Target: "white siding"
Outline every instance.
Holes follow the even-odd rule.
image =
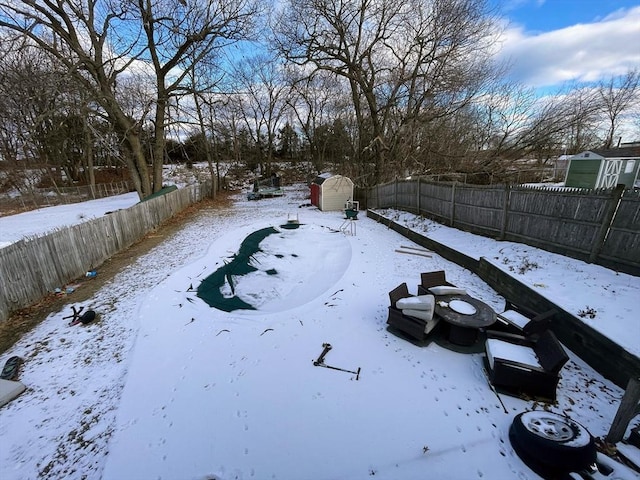
[[[343,210],[346,202],[353,199],[353,183],[349,178],[338,175],[326,179],[321,185],[320,198],[320,210],[325,211],[336,211]]]

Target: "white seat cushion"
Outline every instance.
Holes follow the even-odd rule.
[[[517,326],[522,330],[526,324],[530,322],[531,319],[514,310],[507,310],[498,314],[498,316]]]
[[[433,310],[422,310],[406,309],[402,310],[403,315],[409,316],[423,320],[427,321],[432,319],[434,311]]]
[[[542,368],[533,349],[529,347],[515,344],[497,339],[491,338],[486,341],[486,347],[487,359],[491,368],[493,369],[495,359],[509,360],[516,362],[535,368]]]
[[[440,318],[434,317],[432,319],[426,322],[425,326],[424,333],[427,334],[438,324]]]
[[[422,310],[427,310],[425,311],[433,310],[435,305],[435,299],[433,295],[421,295],[417,296],[408,297],[400,299],[396,303],[396,308],[403,310],[403,309]]]
[[[4,405],[12,400],[22,393],[26,389],[25,385],[18,381],[14,381],[2,379],[0,379],[0,407],[4,406]]]
[[[450,286],[436,286],[428,289],[433,295],[466,295],[466,289]]]
[[[434,317],[434,310],[427,311],[425,310],[421,310],[403,309],[402,311],[403,315],[413,317],[425,321],[424,333],[427,334],[438,324],[440,318]]]

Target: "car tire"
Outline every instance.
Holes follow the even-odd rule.
[[[584,427],[568,417],[544,411],[531,411],[518,414],[514,419],[510,429],[509,436],[515,451],[526,463],[535,462],[540,470],[547,472],[577,472],[588,468],[596,462],[597,451],[594,439]]]

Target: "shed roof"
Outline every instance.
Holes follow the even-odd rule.
[[[608,149],[593,149],[588,151],[605,158],[633,158],[640,157],[640,147],[622,147],[624,148]]]
[[[326,172],[321,174],[320,173],[317,177],[316,176],[312,182],[313,183],[319,185],[323,183],[326,179],[330,178],[333,174]]]
[[[340,175],[336,175],[329,173],[323,173],[319,175],[311,182],[314,184],[320,185],[330,178],[337,178],[339,177],[344,178],[350,181],[349,177],[344,177]]]

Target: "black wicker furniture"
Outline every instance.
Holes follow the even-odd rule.
[[[433,313],[433,308],[426,310],[416,311],[412,308],[405,309],[404,312],[411,310],[420,317],[404,314],[402,308],[398,308],[398,302],[403,299],[419,298],[410,294],[406,282],[393,289],[389,294],[390,304],[388,308],[388,317],[387,324],[391,327],[403,333],[416,340],[421,341],[425,340],[427,336],[435,327],[439,320]],[[410,307],[411,301],[409,301],[407,306]]]
[[[563,347],[555,336],[549,329],[537,335],[530,337],[495,331],[487,331],[487,339],[485,345],[485,359],[489,380],[494,387],[501,390],[514,395],[525,395],[533,397],[539,397],[555,401],[557,387],[560,376],[560,371],[569,358]]]
[[[530,309],[516,304],[506,299],[504,311],[498,314],[496,324],[492,326],[492,329],[520,335],[528,336],[541,333],[549,328],[552,320],[557,311],[553,309],[540,313],[534,311]]]
[[[439,286],[453,286],[452,284],[446,281],[445,271],[441,270],[439,271],[427,272],[421,273],[421,282],[418,286],[418,295],[422,295],[430,293],[428,290],[429,288]]]

